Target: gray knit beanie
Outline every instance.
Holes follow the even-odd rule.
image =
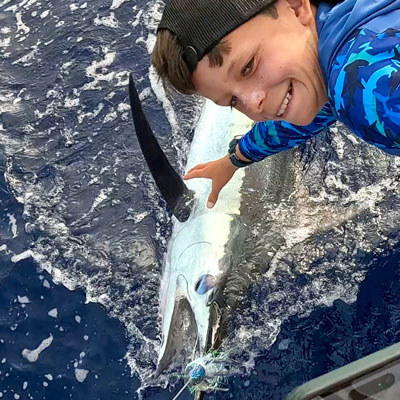
[[[276,0],[169,0],[166,5],[158,29],[167,29],[176,35],[183,45],[183,49],[182,57],[188,66],[189,70],[192,71],[196,68],[197,64],[222,38],[247,21],[259,13],[268,6],[276,2]]]

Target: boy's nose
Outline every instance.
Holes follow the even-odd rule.
[[[243,99],[243,102],[247,110],[253,114],[255,113],[257,114],[262,113],[263,109],[263,105],[265,98],[265,94],[263,91],[259,90],[249,90],[245,95]]]

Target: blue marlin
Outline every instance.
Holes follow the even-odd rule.
[[[221,191],[218,203],[211,210],[206,207],[211,182],[203,179],[196,179],[185,184],[171,166],[157,143],[144,114],[131,76],[129,88],[132,112],[137,135],[144,154],[154,178],[170,209],[176,217],[163,271],[160,294],[160,307],[162,322],[162,341],[156,375],[160,373],[173,361],[193,351],[200,357],[206,355],[210,349],[217,347],[221,339],[222,303],[221,296],[227,274],[235,256],[235,249],[239,249],[246,230],[240,220],[241,187],[244,175],[244,170],[237,171],[227,187]],[[236,135],[247,131],[251,126],[251,122],[248,118],[236,111],[214,105],[210,102],[206,102],[202,115],[207,117],[200,118],[188,158],[187,168],[208,160],[219,158],[226,154],[229,141]]]
[[[178,355],[188,344],[183,337],[190,338],[191,343],[197,343],[197,354],[204,355],[212,348],[218,347],[222,331],[221,327],[223,300],[221,295],[224,287],[226,278],[235,260],[235,250],[239,252],[246,230],[240,219],[241,189],[244,176],[244,170],[238,170],[227,187],[222,190],[218,201],[212,209],[206,208],[207,198],[211,189],[211,182],[204,179],[196,179],[187,183],[189,190],[196,193],[189,219],[183,223],[175,221],[165,264],[161,286],[161,306],[163,340],[157,368],[163,369],[174,355]],[[187,168],[189,169],[198,163],[223,157],[227,152],[228,144],[232,137],[249,129],[252,122],[238,112],[217,106],[210,102],[206,102],[199,120],[189,154]]]

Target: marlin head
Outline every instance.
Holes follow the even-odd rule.
[[[158,362],[158,372],[162,371],[172,360],[187,361],[191,354],[204,355],[217,343],[221,334],[222,303],[220,299],[226,276],[231,267],[232,259],[231,254],[235,252],[232,248],[240,232],[237,216],[233,216],[222,212],[207,212],[190,219],[185,223],[170,243],[169,257],[166,263],[162,284],[161,307],[163,341]]]

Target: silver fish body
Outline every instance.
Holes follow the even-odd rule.
[[[204,355],[215,342],[220,322],[220,313],[217,294],[224,282],[225,276],[229,271],[235,244],[243,231],[240,226],[240,189],[243,183],[244,171],[240,169],[221,192],[217,204],[211,209],[206,208],[207,198],[211,189],[211,182],[205,179],[197,179],[187,182],[187,186],[196,193],[196,199],[189,219],[183,223],[175,221],[166,259],[161,286],[161,294],[160,307],[162,319],[162,331],[163,339],[158,362],[158,372],[162,371],[175,357],[179,358],[179,353],[190,353],[195,345],[199,355]],[[245,133],[251,126],[251,121],[238,112],[216,106],[210,102],[206,102],[195,133],[188,159],[188,168],[202,162],[219,158],[227,153],[228,144],[233,136]]]

